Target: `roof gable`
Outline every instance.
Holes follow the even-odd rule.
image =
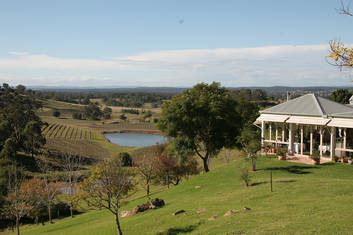
[[[345,117],[353,117],[353,108],[344,105],[322,97],[320,97],[315,94],[307,94],[292,100],[288,101],[267,109],[261,111],[261,113],[276,114],[296,115],[311,116],[329,116],[336,117],[334,116],[340,117],[344,116]]]

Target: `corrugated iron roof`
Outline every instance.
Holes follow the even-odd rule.
[[[282,103],[270,108],[260,111],[260,113],[267,114],[278,114],[291,115],[312,116],[323,117],[327,116],[332,117],[340,117],[353,118],[353,108],[333,101],[316,95],[317,94],[307,94],[292,100]]]

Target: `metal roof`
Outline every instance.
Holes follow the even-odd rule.
[[[292,100],[285,102],[264,110],[260,111],[260,113],[265,114],[271,114],[294,115],[305,116],[328,117],[334,117],[353,118],[353,108],[333,101],[316,95],[317,94],[307,94]]]

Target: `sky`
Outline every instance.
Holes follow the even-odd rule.
[[[327,62],[330,39],[339,40],[349,45],[353,45],[353,17],[338,14],[337,10],[340,6],[340,0],[216,0],[132,0],[126,1],[82,0],[62,0],[58,1],[38,0],[2,0],[0,6],[0,84],[5,82],[11,85],[83,87],[120,87],[153,86],[189,87],[201,82],[211,83],[215,81],[229,87],[250,86],[352,86],[353,70],[340,70]],[[342,1],[349,4],[349,0]]]

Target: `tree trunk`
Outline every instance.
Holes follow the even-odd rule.
[[[117,213],[115,215],[116,220],[116,224],[119,235],[123,235],[120,225],[118,216],[119,214],[117,210]]]
[[[147,185],[147,196],[149,196],[150,191],[150,187],[148,183]]]
[[[17,235],[20,235],[20,228],[19,223],[20,219],[18,218],[16,218],[16,223]]]
[[[252,171],[256,171],[255,158],[252,157],[251,160],[252,167]]]
[[[51,209],[51,203],[49,200],[48,205],[48,212],[49,222],[52,223]]]
[[[70,203],[70,214],[73,219],[73,212],[72,203]]]
[[[108,207],[110,210],[111,206],[111,197],[112,196],[108,195]]]
[[[203,159],[202,157],[204,169],[205,173],[209,172],[208,161],[208,157],[204,157]]]

